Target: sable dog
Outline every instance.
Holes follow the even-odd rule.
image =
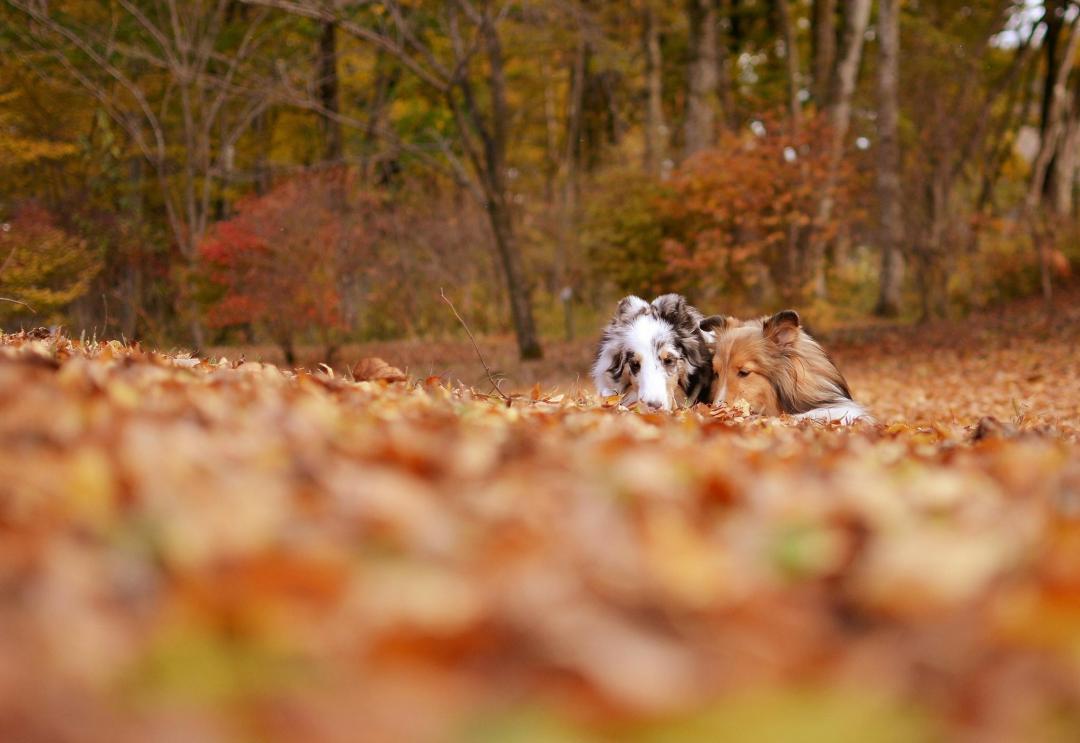
[[[845,379],[823,348],[801,328],[799,314],[793,310],[785,310],[770,317],[747,321],[716,315],[701,321],[702,330],[715,332],[711,400],[713,405],[742,398],[749,403],[753,412],[765,415],[789,414],[799,418],[850,423],[859,418],[870,419],[868,412],[853,400]]]
[[[623,395],[625,405],[640,402],[653,410],[671,410],[675,404],[675,389],[681,389],[690,403],[709,402],[713,371],[710,361],[712,334],[701,328],[702,314],[680,295],[666,294],[655,299],[651,304],[636,296],[627,296],[620,301],[615,314],[604,331],[591,373],[600,396]]]

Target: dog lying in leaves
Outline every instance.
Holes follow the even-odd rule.
[[[671,410],[676,404],[676,391],[681,391],[688,403],[710,402],[713,373],[711,342],[713,334],[702,328],[703,315],[679,294],[665,294],[649,303],[637,296],[627,296],[620,301],[615,314],[603,333],[591,374],[600,397],[620,395],[625,405],[638,403],[651,410]]]
[[[715,405],[744,399],[754,413],[773,416],[784,414],[825,422],[834,421],[849,423],[870,417],[864,408],[853,400],[846,380],[824,349],[802,328],[799,314],[793,310],[785,310],[768,317],[745,321],[718,315],[703,319],[700,327],[713,335],[712,380],[710,402]]]
[[[797,418],[848,423],[870,418],[865,409],[853,400],[847,382],[823,348],[802,328],[798,313],[788,309],[769,317],[745,321],[722,315],[706,317],[678,294],[666,294],[649,303],[637,296],[624,297],[603,333],[591,374],[600,397],[620,395],[625,406],[639,403],[651,410],[671,410],[676,404],[676,391],[681,391],[687,403],[717,404],[745,400],[754,414],[773,416],[787,414]]]

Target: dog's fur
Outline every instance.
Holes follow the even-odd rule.
[[[713,405],[745,398],[753,412],[765,415],[789,414],[801,418],[849,423],[861,418],[869,419],[865,409],[853,401],[847,382],[826,352],[801,326],[798,312],[786,310],[769,317],[746,321],[717,315],[704,319],[701,324],[702,330],[715,332],[711,397]]]
[[[620,301],[615,314],[603,332],[592,374],[598,394],[602,396],[622,395],[625,405],[640,402],[650,408],[668,410],[675,406],[675,389],[681,389],[689,403],[708,402],[712,379],[711,348],[712,334],[701,328],[702,314],[680,295],[666,294],[655,299],[651,304],[636,296],[627,296]]]

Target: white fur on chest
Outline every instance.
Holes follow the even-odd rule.
[[[808,419],[821,422],[839,422],[846,425],[851,424],[858,420],[872,420],[872,418],[862,406],[852,400],[818,408],[792,416],[797,419]]]

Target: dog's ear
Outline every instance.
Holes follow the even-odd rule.
[[[793,345],[798,338],[800,327],[800,318],[797,312],[793,310],[783,310],[768,318],[763,324],[763,332],[766,337],[778,345],[784,347]]]
[[[681,295],[673,293],[669,293],[658,297],[653,300],[651,304],[659,317],[675,324],[679,316],[685,314],[686,302],[685,298]]]
[[[702,319],[699,324],[699,329],[705,332],[722,331],[729,326],[731,318],[723,315],[714,315]]]
[[[627,360],[627,354],[625,351],[621,351],[615,355],[610,366],[607,371],[613,380],[618,381],[623,374],[623,370]]]
[[[691,309],[684,296],[673,293],[660,296],[653,300],[652,306],[657,315],[677,329],[691,333],[697,330],[697,318],[701,317],[696,311]]]
[[[643,312],[649,311],[649,304],[643,299],[634,295],[629,295],[620,300],[615,313],[613,320],[617,322],[628,322]]]

